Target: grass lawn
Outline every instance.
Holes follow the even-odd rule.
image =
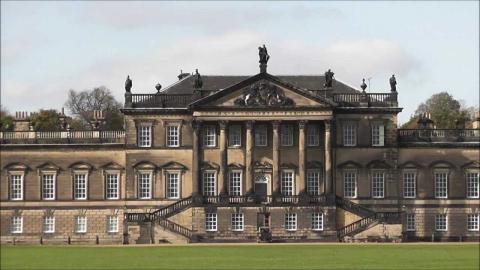
[[[389,269],[479,269],[479,244],[369,244],[365,245],[355,244],[298,245],[274,245],[222,245],[158,246],[100,247],[63,246],[1,246],[1,269],[115,269],[243,269],[247,270],[258,269],[264,270],[271,269],[380,269],[384,270]]]

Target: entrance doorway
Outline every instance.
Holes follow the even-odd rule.
[[[267,227],[268,229],[270,226],[270,213],[257,213],[257,227],[258,229]]]
[[[261,173],[257,173],[255,174],[254,183],[254,193],[258,201],[267,201],[267,196],[270,195],[269,182],[270,182],[271,174],[262,172]]]

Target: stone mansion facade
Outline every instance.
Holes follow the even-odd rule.
[[[402,110],[398,104],[396,87],[385,93],[366,93],[364,83],[360,91],[335,79],[330,71],[323,76],[275,76],[267,72],[266,60],[261,58],[260,73],[253,76],[205,76],[181,73],[178,82],[162,90],[159,84],[155,93],[143,94],[133,93],[131,79],[127,80],[123,113],[125,117],[125,131],[108,131],[99,129],[84,131],[37,132],[29,129],[29,115],[17,112],[14,132],[0,132],[1,152],[0,205],[1,243],[101,243],[133,244],[138,243],[284,241],[478,241],[480,221],[479,145],[480,131],[477,121],[474,129],[435,129],[427,114],[420,119],[417,129],[397,129],[397,114]]]

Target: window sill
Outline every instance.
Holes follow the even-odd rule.
[[[242,149],[242,148],[241,144],[240,146],[228,146],[228,149]]]
[[[322,232],[325,230],[321,229],[312,229],[312,231],[317,232]]]

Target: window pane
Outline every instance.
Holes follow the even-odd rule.
[[[180,177],[179,173],[167,173],[167,198],[172,199],[178,199],[179,197],[179,183],[180,183],[179,179]]]
[[[75,231],[78,233],[85,233],[87,230],[87,217],[85,216],[77,216],[75,221]]]
[[[415,215],[413,214],[406,214],[406,230],[409,231],[415,231],[416,229]]]
[[[434,176],[435,176],[435,197],[438,198],[447,198],[448,184],[448,176],[447,172],[436,172]]]
[[[229,174],[229,194],[232,196],[240,196],[241,194],[241,187],[242,175],[241,171],[231,171]]]
[[[229,146],[241,146],[241,126],[239,125],[232,125],[230,126],[229,127],[229,135],[228,139],[229,143]]]
[[[382,172],[373,172],[372,175],[372,197],[375,198],[383,198],[384,196],[384,173]]]
[[[23,217],[19,216],[14,216],[12,217],[11,226],[11,232],[14,233],[22,233],[23,229]]]
[[[286,213],[285,216],[285,229],[291,231],[293,231],[297,229],[297,214],[295,213]]]
[[[111,215],[113,216],[107,216],[107,231],[111,233],[118,232],[118,218],[119,217]]]
[[[282,171],[281,174],[281,193],[286,196],[290,196],[294,195],[294,175],[292,171]]]
[[[151,145],[151,126],[140,126],[138,130],[138,145],[141,147],[150,147]]]
[[[317,212],[313,213],[312,214],[312,230],[323,230],[323,222],[324,224],[323,217],[323,213]]]
[[[435,229],[438,231],[447,231],[447,215],[445,214],[438,214],[440,215],[436,215],[435,220]]]
[[[10,199],[13,200],[22,200],[23,198],[23,175],[10,175]]]
[[[307,174],[307,190],[308,194],[312,196],[316,196],[320,195],[320,171],[308,171]]]
[[[470,198],[479,198],[480,190],[479,176],[479,172],[470,172],[466,174],[467,184],[467,197]]]
[[[206,231],[216,231],[217,229],[217,214],[215,213],[206,213],[205,218],[205,227]]]
[[[480,214],[468,214],[467,217],[467,229],[470,231],[479,231]]]
[[[319,146],[319,138],[320,134],[319,127],[318,125],[313,124],[311,125],[307,125],[307,145],[310,146]]]
[[[151,178],[152,174],[150,173],[139,173],[138,176],[138,185],[139,185],[138,189],[139,195],[137,196],[141,199],[150,199],[151,197]]]
[[[54,233],[55,231],[55,218],[52,216],[45,216],[44,219],[43,227],[44,229],[44,233]]]
[[[243,213],[235,213],[231,214],[231,227],[232,231],[243,231],[244,227],[244,217]]]
[[[258,146],[267,146],[268,142],[267,135],[267,126],[263,125],[257,125],[255,128],[255,145]]]
[[[179,130],[179,126],[167,126],[167,143],[166,143],[168,147],[177,147],[180,145],[180,141],[179,136],[180,138]]]
[[[55,175],[53,174],[43,174],[42,177],[42,196],[44,200],[54,200],[55,198]]]
[[[87,175],[85,174],[74,174],[74,199],[80,200],[88,198],[87,197]]]
[[[375,146],[384,146],[384,125],[380,124],[374,124],[372,127],[372,145]]]
[[[118,175],[116,174],[107,174],[106,177],[106,198],[109,199],[118,199],[118,190],[119,186],[118,179]]]
[[[293,126],[291,125],[282,125],[281,128],[281,145],[284,146],[292,146],[293,144]]]
[[[347,198],[356,198],[356,189],[357,191],[356,184],[356,172],[345,172],[344,175],[344,196]]]
[[[216,130],[215,126],[207,125],[204,128],[204,140],[203,142],[204,146],[209,147],[215,147],[216,145]]]
[[[214,172],[204,172],[203,175],[203,194],[206,196],[215,196],[216,194],[216,173]]]
[[[350,124],[348,123],[343,126],[343,141],[345,146],[355,146],[356,144],[356,127],[354,124]]]
[[[404,172],[403,177],[404,193],[404,197],[407,198],[415,198],[416,196],[416,174],[413,172]]]

